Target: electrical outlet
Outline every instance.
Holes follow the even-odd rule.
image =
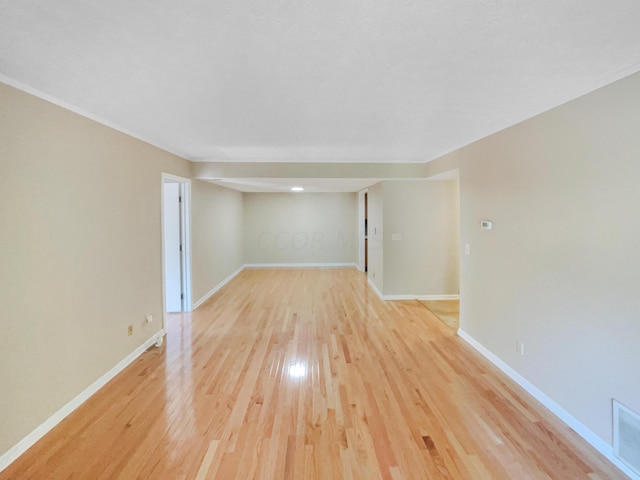
[[[521,341],[520,340],[516,340],[516,352],[520,354],[522,356],[524,356],[524,343]]]
[[[147,323],[152,323],[153,319],[153,315],[151,314],[146,314],[146,315],[145,319]]]
[[[133,334],[133,325],[129,325],[128,328],[128,336],[134,335]]]

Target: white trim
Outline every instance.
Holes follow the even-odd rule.
[[[397,294],[395,295],[383,295],[382,298],[384,300],[422,300],[426,301],[431,300],[459,300],[459,295],[427,295],[405,294]]]
[[[411,300],[416,300],[417,296],[416,295],[394,294],[392,295],[382,295],[382,299],[386,301],[392,301]]]
[[[127,367],[151,346],[159,342],[161,344],[165,331],[162,329],[141,345],[107,372],[41,424],[0,457],[0,472],[6,468],[45,435],[99,390],[107,383]]]
[[[459,300],[461,295],[457,294],[444,294],[442,295],[419,295],[415,296],[415,299],[420,300],[427,301],[450,300]]]
[[[0,81],[12,87],[53,104],[102,125],[157,148],[188,160],[192,160],[183,153],[177,151],[171,147],[154,140],[152,140],[103,118],[97,115],[88,112],[80,108],[30,86],[13,79],[0,74]]]
[[[166,324],[166,294],[165,287],[166,281],[165,274],[164,217],[164,185],[167,181],[172,182],[178,182],[181,186],[181,193],[183,200],[181,207],[183,220],[181,225],[184,248],[182,259],[183,278],[182,283],[182,288],[185,296],[183,305],[184,311],[188,312],[193,309],[192,302],[191,267],[191,179],[163,172],[161,174],[161,197],[160,201],[161,209],[161,241],[162,283],[163,321],[163,329]]]
[[[378,288],[376,284],[372,281],[371,277],[368,277],[368,283],[370,287],[371,287],[381,300],[385,300],[384,296],[380,290]]]
[[[196,310],[200,306],[224,286],[228,283],[240,273],[245,269],[244,265],[234,272],[227,277],[221,282],[203,296],[193,304],[193,310]]]
[[[459,329],[457,334],[510,378],[542,404],[567,425],[609,460],[613,464],[633,480],[640,480],[640,476],[637,475],[618,459],[613,454],[613,448],[578,420],[562,407],[518,373],[498,357],[463,330]]]
[[[357,268],[357,263],[256,263],[254,264],[245,264],[243,268],[339,268],[352,267]]]
[[[404,294],[392,295],[384,295],[373,282],[369,276],[368,283],[373,289],[381,300],[386,301],[409,300],[459,300],[459,295],[420,295],[410,294],[402,295]]]
[[[191,179],[183,179],[181,191],[183,197],[182,208],[182,215],[183,219],[182,226],[182,232],[184,245],[183,266],[183,278],[184,306],[184,310],[188,312],[192,311],[192,296],[191,273],[191,251],[192,247],[191,242]]]
[[[365,219],[365,196],[368,192],[368,189],[362,189],[358,194],[358,224],[357,228],[358,234],[358,269],[363,272],[365,271],[365,231],[364,227]]]
[[[161,175],[163,179],[170,180],[179,183],[191,183],[191,179],[164,172],[162,172]]]

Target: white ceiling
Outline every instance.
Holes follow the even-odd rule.
[[[0,78],[193,161],[221,162],[425,162],[632,73],[640,70],[640,0],[325,0],[321,2],[302,0],[259,1],[255,0],[19,0],[0,0]]]

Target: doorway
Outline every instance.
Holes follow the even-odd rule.
[[[191,310],[190,260],[189,222],[190,216],[190,180],[162,173],[162,248],[163,270],[163,294],[164,312],[185,312]]]
[[[364,273],[368,272],[368,192],[365,191],[364,196]]]
[[[440,225],[441,232],[447,240],[445,249],[441,253],[441,257],[448,259],[444,271],[449,272],[447,295],[426,295],[419,299],[425,307],[445,324],[455,331],[460,328],[461,299],[460,295],[461,273],[461,267],[465,262],[461,251],[460,184],[460,177],[459,170],[455,169],[428,178],[428,180],[436,182],[446,182],[448,200],[439,202],[440,214],[442,218],[448,219]]]
[[[368,221],[368,190],[359,191],[358,229],[359,235],[359,250],[358,267],[360,271],[367,272],[368,268]]]

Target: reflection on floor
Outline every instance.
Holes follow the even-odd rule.
[[[459,300],[431,300],[429,301],[421,301],[421,303],[447,325],[457,331],[459,327]]]
[[[500,372],[421,304],[413,300],[383,302],[369,285],[367,277],[353,268],[337,269],[245,269],[194,312],[167,316],[167,339],[161,347],[151,347],[0,474],[0,480],[46,479],[277,480],[397,479],[468,480],[538,479],[622,480],[624,476],[560,420]]]

